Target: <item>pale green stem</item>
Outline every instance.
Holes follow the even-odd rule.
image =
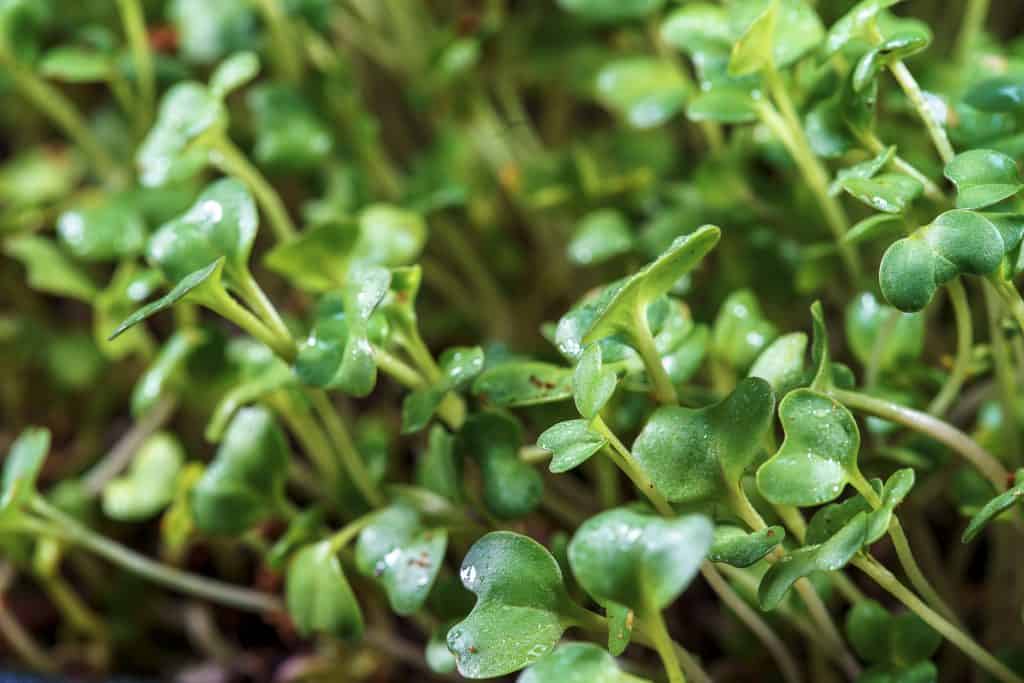
[[[965,289],[959,276],[948,283],[946,288],[953,310],[957,334],[957,352],[951,372],[940,390],[928,407],[928,413],[937,416],[942,416],[949,410],[963,386],[969,371],[973,346],[973,328],[970,310]]]
[[[295,83],[300,80],[302,73],[302,60],[298,44],[289,24],[287,16],[278,0],[255,0],[263,16],[269,31],[276,65],[283,80]]]
[[[59,526],[59,534],[65,541],[82,546],[113,563],[146,579],[178,591],[204,598],[223,605],[258,613],[280,611],[284,608],[279,599],[270,595],[199,576],[154,561],[104,537],[52,506],[39,496],[35,496],[31,501],[32,510]]]
[[[984,29],[989,9],[990,0],[968,0],[962,21],[960,33],[957,40],[957,58],[961,67],[965,66],[978,41],[980,35]]]
[[[220,288],[209,296],[201,296],[197,301],[233,323],[252,336],[266,345],[287,362],[292,362],[296,355],[295,343],[290,337],[284,338],[275,333],[247,309],[242,306],[224,290]]]
[[[992,455],[959,429],[926,413],[909,408],[883,399],[853,391],[831,388],[830,392],[833,397],[848,407],[903,425],[942,443],[959,454],[977,469],[1000,491],[1006,490],[1008,473],[1004,466]]]
[[[377,519],[378,515],[376,511],[365,514],[349,523],[340,530],[330,537],[329,541],[332,555],[337,553],[359,534],[359,533]]]
[[[636,349],[643,361],[647,375],[653,384],[655,397],[659,403],[670,405],[678,405],[677,391],[663,365],[647,320],[645,307],[641,307],[635,312],[633,330],[630,336],[631,345]]]
[[[417,371],[406,363],[389,352],[375,345],[374,350],[374,359],[379,368],[398,382],[407,388],[415,390],[424,387],[424,379]]]
[[[1024,333],[1024,301],[1013,283],[1003,279],[997,275],[993,275],[989,279],[1005,303],[1011,315],[1019,327],[1022,333]]]
[[[987,312],[991,352],[999,392],[1002,413],[1001,432],[1004,442],[1005,453],[1016,459],[1020,446],[1020,433],[1016,417],[1017,382],[1014,374],[1013,363],[1002,325],[1002,308],[1000,299],[994,290],[1005,289],[1004,282],[997,276],[983,283],[983,291]],[[1013,299],[1012,295],[1002,297],[1007,304]],[[1016,289],[1010,284],[1009,288],[1015,295]]]
[[[676,655],[675,645],[668,631],[661,612],[656,608],[649,608],[642,617],[650,635],[655,648],[662,662],[668,676],[669,683],[686,683],[686,679],[683,673]]]
[[[266,326],[283,339],[292,339],[291,332],[285,324],[278,311],[266,294],[249,272],[246,270],[243,275],[236,284],[238,293],[246,303],[260,318]]]
[[[224,135],[219,135],[212,139],[211,162],[227,174],[238,178],[248,187],[266,214],[277,241],[281,243],[289,241],[295,237],[297,233],[295,226],[278,194],[262,174],[234,144]]]
[[[366,467],[365,461],[359,453],[344,423],[325,392],[319,389],[309,389],[307,393],[315,409],[320,416],[326,427],[336,452],[353,483],[367,501],[374,507],[379,507],[384,504],[385,500]]]
[[[898,600],[977,664],[981,668],[1003,683],[1024,683],[1023,680],[966,634],[933,610],[904,585],[886,568],[870,557],[861,557],[853,559],[853,564],[863,571],[888,593]]]
[[[329,497],[336,498],[336,491],[334,487],[340,474],[340,469],[324,430],[304,407],[297,411],[289,402],[272,398],[267,401],[283,419],[317,469],[320,480],[316,483],[323,489],[325,481],[331,485]]]
[[[96,171],[107,184],[115,182],[118,175],[115,162],[108,153],[106,148],[94,134],[72,102],[61,92],[39,77],[29,68],[18,63],[5,46],[0,45],[0,66],[4,67],[12,79],[16,88],[38,109],[70,138],[90,159]]]
[[[947,619],[954,623],[959,621],[954,612],[941,597],[924,574],[914,556],[907,537],[897,516],[893,513],[888,531],[899,561],[912,585],[931,607],[939,612]],[[861,475],[855,478],[850,482],[854,487],[867,501],[873,510],[877,510],[882,507],[883,502],[866,478]]]
[[[131,51],[138,83],[139,100],[141,104],[138,109],[143,129],[149,125],[154,110],[155,94],[155,74],[144,14],[140,0],[117,0],[119,10]]]
[[[739,620],[747,625],[762,643],[776,662],[785,680],[789,683],[801,683],[803,678],[795,659],[784,642],[775,632],[732,588],[716,569],[713,563],[705,562],[701,567],[701,573],[712,589],[735,614]]]
[[[861,278],[861,269],[857,253],[853,246],[842,240],[848,228],[848,219],[837,199],[829,194],[829,176],[811,149],[801,126],[794,127],[767,102],[762,102],[758,107],[759,117],[765,124],[780,140],[787,149],[816,199],[837,244],[840,256],[849,274],[858,282]],[[789,100],[783,83],[779,82],[774,85],[785,102]]]

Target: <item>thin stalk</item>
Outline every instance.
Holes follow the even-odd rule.
[[[245,302],[260,318],[269,329],[283,339],[292,339],[291,333],[276,308],[250,273],[246,271],[236,284],[239,295]]]
[[[670,405],[678,405],[678,398],[675,387],[663,365],[647,320],[646,312],[642,307],[635,312],[634,319],[633,332],[630,336],[630,341],[641,357],[645,367],[646,373],[654,385],[654,395],[659,403]]]
[[[209,297],[205,297],[199,302],[236,325],[246,332],[266,345],[287,362],[293,362],[297,352],[295,344],[291,337],[283,337],[273,331],[247,309],[242,306],[223,289],[219,289]]]
[[[50,599],[62,614],[64,620],[80,633],[91,637],[101,642],[107,641],[109,637],[103,621],[82,599],[60,575],[50,575],[38,573],[37,578]]]
[[[962,21],[960,33],[957,40],[957,60],[961,66],[966,65],[970,55],[973,51],[984,28],[989,10],[990,0],[968,0]]]
[[[1002,436],[1005,443],[1005,453],[1016,458],[1020,447],[1020,434],[1016,418],[1017,383],[1015,375],[1011,355],[1002,326],[1002,305],[994,290],[1004,287],[1001,282],[994,282],[995,288],[989,282],[983,283],[983,293],[986,306],[991,350],[1003,417],[1001,425]],[[1007,304],[1013,299],[1012,295],[1002,297]],[[1009,288],[1016,295],[1016,290],[1011,284]]]
[[[957,335],[957,352],[951,372],[940,390],[928,407],[928,413],[938,417],[945,414],[959,395],[968,374],[973,346],[973,329],[971,314],[965,289],[959,277],[949,282],[946,288],[953,310]]]
[[[654,608],[648,610],[643,618],[646,625],[656,651],[661,659],[670,683],[687,683],[677,658],[675,645],[668,631],[660,610]]]
[[[61,92],[39,77],[29,68],[18,63],[5,46],[0,46],[0,64],[10,75],[16,88],[55,125],[63,131],[89,158],[94,168],[104,181],[109,184],[114,182],[118,176],[116,164],[105,147],[95,135],[73,103]]]
[[[1009,472],[995,457],[959,429],[926,413],[909,408],[883,399],[853,391],[831,388],[830,393],[834,398],[849,407],[905,426],[940,442],[958,453],[978,470],[1000,491],[1006,490]]]
[[[958,619],[954,612],[941,597],[924,574],[915,558],[903,528],[897,517],[894,513],[887,531],[891,539],[899,561],[911,584],[932,608],[936,610],[953,623],[958,623]],[[883,503],[872,486],[864,477],[855,477],[851,482],[854,487],[868,502],[872,509],[877,510],[882,507]]]
[[[166,587],[188,594],[198,596],[223,605],[257,613],[279,611],[284,608],[279,599],[267,594],[235,586],[186,572],[152,560],[104,537],[52,506],[39,496],[34,496],[30,504],[33,510],[56,525],[58,533],[64,540],[81,546],[125,569]]]
[[[172,415],[177,405],[177,399],[171,395],[162,398],[123,435],[108,453],[81,477],[82,487],[91,496],[98,496],[108,482],[119,474],[130,464],[139,448],[149,437],[163,426]]]
[[[374,507],[382,506],[385,500],[366,467],[365,461],[358,451],[344,423],[325,392],[319,389],[308,389],[307,394],[324,424],[336,452],[353,483],[366,500]]]
[[[837,244],[840,256],[849,274],[856,281],[861,280],[861,269],[856,250],[842,239],[848,228],[848,219],[837,199],[829,195],[829,176],[811,149],[801,127],[794,127],[767,102],[762,102],[758,107],[759,117],[786,147],[816,199]],[[783,84],[776,78],[774,89],[779,90],[784,102],[789,99]]]
[[[701,574],[713,590],[744,624],[746,624],[763,644],[777,664],[785,680],[789,683],[801,683],[803,678],[795,659],[784,642],[732,588],[711,562],[705,562],[701,567]]]
[[[436,383],[442,379],[442,372],[429,349],[423,341],[418,329],[414,328],[412,332],[405,341],[403,347],[428,383]],[[454,430],[459,430],[465,421],[466,413],[465,401],[456,392],[452,391],[446,394],[438,407],[438,413],[447,424]]]
[[[384,349],[374,346],[374,359],[379,368],[405,387],[411,389],[418,389],[424,387],[424,379],[416,370],[400,359]]]
[[[1019,327],[1021,332],[1024,333],[1024,301],[1016,287],[1012,282],[1005,280],[997,275],[988,278],[1006,305],[1011,315]]]
[[[277,241],[281,243],[293,240],[297,233],[295,226],[277,192],[262,174],[233,142],[224,135],[218,135],[212,141],[210,156],[211,162],[225,173],[237,177],[251,190],[256,200],[267,215],[272,230]]]
[[[271,398],[268,402],[287,424],[289,429],[299,442],[305,452],[316,468],[320,480],[316,483],[322,487],[325,481],[331,485],[330,497],[334,497],[334,485],[339,478],[340,470],[326,433],[309,412],[304,409],[300,410],[294,409],[290,402]]]
[[[276,65],[282,79],[293,83],[300,80],[302,73],[302,60],[299,48],[293,36],[287,16],[278,0],[255,0],[268,27]]]
[[[117,0],[118,7],[130,47],[137,77],[139,101],[138,113],[142,129],[147,128],[154,112],[155,94],[155,74],[152,54],[149,42],[143,9],[140,0]]]
[[[883,589],[898,600],[977,664],[981,668],[1003,683],[1024,683],[1022,679],[982,647],[968,635],[933,610],[904,585],[887,569],[871,557],[862,557],[853,559],[853,564],[869,576]]]

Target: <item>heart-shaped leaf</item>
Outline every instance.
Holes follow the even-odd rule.
[[[887,533],[896,508],[909,494],[915,482],[914,469],[906,468],[895,472],[883,486],[880,480],[870,482],[882,504],[875,510],[862,495],[858,495],[839,503],[833,503],[817,511],[808,526],[806,542],[812,545],[822,543],[840,530],[855,516],[863,512],[867,517],[865,544],[869,545],[878,541]]]
[[[214,459],[193,491],[191,501],[192,512],[198,527],[206,532],[218,534],[239,534],[278,512],[283,498],[290,453],[284,436],[269,411],[261,407],[250,407],[239,410],[231,422]]]
[[[113,479],[103,488],[102,501],[104,513],[110,518],[125,521],[142,521],[155,515],[173,501],[178,476],[184,463],[184,451],[179,441],[170,433],[160,432],[153,435],[142,444],[125,476]]]
[[[49,449],[51,439],[49,429],[33,427],[24,430],[12,444],[4,460],[2,479],[0,483],[0,516],[17,511],[35,492],[36,482]]]
[[[30,287],[38,291],[88,302],[97,295],[97,287],[51,240],[34,234],[26,234],[7,239],[4,243],[4,254],[23,263],[27,271],[27,280]]]
[[[905,312],[919,312],[930,302],[937,288],[960,274],[986,275],[995,271],[1001,264],[1005,251],[1005,246],[1000,233],[994,224],[981,214],[965,210],[952,210],[939,215],[932,223],[917,230],[910,236],[897,241],[885,252],[879,269],[879,282],[883,294],[890,304]]]
[[[224,279],[229,286],[237,285],[248,277],[248,263],[259,222],[256,205],[245,186],[235,179],[225,178],[208,185],[185,214],[161,226],[151,238],[147,251],[148,261],[161,269],[168,281],[176,283],[220,258],[224,259]]]
[[[988,501],[971,519],[962,536],[962,542],[966,543],[972,541],[991,521],[1010,508],[1024,496],[1024,470],[1017,470],[1015,477],[1015,485]]]
[[[654,300],[670,291],[677,282],[697,265],[700,261],[717,243],[722,232],[717,226],[705,225],[688,235],[677,238],[662,255],[629,278],[614,293],[600,309],[581,340],[584,346],[606,337],[621,333],[628,336],[634,333],[634,324],[639,320],[641,325],[647,327],[647,308]]]
[[[611,209],[602,209],[588,214],[581,219],[568,246],[568,256],[573,263],[584,266],[603,263],[619,255],[629,252],[633,247],[633,237],[628,224],[621,212]]]
[[[668,519],[638,509],[617,508],[599,514],[587,520],[575,533],[569,547],[569,561],[578,582],[594,599],[602,603],[610,601],[629,607],[641,615],[663,609],[676,600],[696,575],[712,544],[713,530],[711,522],[703,515],[690,515]]]
[[[779,526],[766,527],[756,532],[748,533],[739,527],[728,525],[715,526],[713,542],[708,553],[708,559],[713,562],[723,563],[742,568],[749,567],[765,557],[783,542],[786,530]]]
[[[540,502],[543,491],[543,481],[539,473],[532,467],[519,459],[518,452],[523,440],[520,427],[513,419],[495,413],[483,412],[469,417],[459,435],[459,447],[461,451],[478,462],[483,480],[483,494],[484,502],[493,515],[503,519],[515,519],[526,515],[533,511]]]
[[[514,407],[556,402],[568,399],[573,396],[573,369],[537,361],[510,361],[487,368],[473,382],[472,391],[482,402],[498,407]]]
[[[591,419],[596,416],[613,395],[617,382],[617,377],[615,371],[603,366],[601,346],[597,344],[591,344],[584,351],[577,362],[573,377],[573,391],[577,409],[584,418]]]
[[[392,608],[397,614],[406,615],[417,612],[425,601],[442,566],[447,543],[447,531],[443,528],[426,528],[419,513],[410,505],[397,503],[375,513],[374,520],[360,533],[356,548],[356,566],[363,575],[373,577],[383,585]]]
[[[772,565],[762,578],[758,590],[758,600],[762,610],[773,610],[780,604],[791,587],[800,579],[819,571],[835,571],[845,566],[864,545],[867,527],[866,515],[862,513],[857,515],[845,526],[822,544],[805,546],[787,555]]]
[[[479,347],[455,347],[445,351],[439,359],[441,378],[434,384],[426,388],[416,390],[407,395],[403,402],[402,411],[402,433],[412,433],[420,430],[425,427],[448,392],[461,390],[480,373],[484,366],[484,350]]]
[[[505,531],[487,533],[473,545],[464,559],[460,573],[463,585],[478,597],[471,613],[448,632],[448,648],[455,654],[459,673],[468,678],[491,678],[505,675],[537,662],[554,648],[565,629],[573,623],[572,615],[579,609],[569,598],[558,563],[544,547],[529,537]]]
[[[1020,192],[1024,187],[1015,160],[999,151],[987,149],[974,149],[958,155],[945,166],[944,173],[957,188],[956,206],[960,209],[974,209],[983,208],[997,203]]]
[[[221,257],[207,266],[184,277],[164,296],[138,309],[121,323],[109,336],[107,340],[113,340],[130,328],[150,317],[171,307],[180,301],[186,300],[204,304],[215,301],[223,292],[221,276],[225,261]]]
[[[330,541],[323,541],[306,547],[298,552],[288,568],[285,590],[287,608],[299,632],[304,635],[323,633],[347,640],[357,640],[362,637],[364,626],[361,610]]]
[[[701,409],[667,406],[661,407],[653,413],[633,444],[632,454],[663,495],[672,502],[728,502],[739,489],[741,478],[755,461],[764,435],[772,424],[775,402],[770,385],[760,378],[746,378],[740,382],[732,393],[720,402]]]
[[[906,211],[913,200],[920,196],[923,190],[921,183],[912,177],[896,173],[885,173],[871,178],[855,177],[848,177],[841,181],[841,187],[858,200],[879,211],[894,214],[899,214]]]
[[[783,505],[810,506],[822,504],[837,498],[850,480],[860,476],[857,464],[860,436],[856,421],[844,406],[830,397],[810,389],[797,389],[789,393],[779,404],[779,416],[785,431],[785,438],[779,450],[757,470],[757,486],[762,495],[770,502]]]
[[[562,473],[575,468],[587,460],[607,444],[607,440],[602,436],[591,429],[587,420],[578,419],[559,422],[549,428],[539,436],[537,442],[538,446],[552,452],[552,458],[548,469],[554,473]]]
[[[623,672],[609,653],[592,644],[586,643],[564,643],[544,658],[524,671],[517,679],[517,683],[651,683],[647,680]]]
[[[668,120],[682,109],[689,93],[687,84],[674,65],[667,61],[651,57],[636,56],[620,58],[606,64],[597,75],[595,82],[595,96],[601,104],[619,115],[635,128],[650,128],[660,125]]]
[[[227,125],[227,113],[222,101],[201,83],[186,81],[172,86],[163,96],[154,126],[140,145],[136,158],[142,184],[148,186],[158,186],[193,177],[207,162],[209,151],[203,144],[193,144],[205,133],[215,130],[225,130]]]

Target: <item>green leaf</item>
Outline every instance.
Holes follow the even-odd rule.
[[[835,571],[845,566],[863,546],[867,527],[865,514],[858,514],[848,524],[822,544],[805,546],[789,554],[771,566],[762,579],[758,589],[758,600],[762,610],[771,610],[776,608],[796,581],[819,571]]]
[[[401,503],[397,503],[375,513],[374,520],[360,533],[355,552],[356,567],[363,575],[375,578],[385,589],[392,609],[399,615],[408,615],[419,611],[426,599],[442,566],[447,545],[447,531],[443,528],[426,528],[419,513],[411,506]]]
[[[461,461],[455,458],[455,439],[443,426],[435,424],[430,430],[426,452],[418,459],[416,466],[416,484],[456,503],[461,502],[462,498],[461,484],[462,478]]]
[[[896,173],[885,173],[871,178],[849,177],[841,181],[842,188],[855,198],[872,208],[876,210],[892,214],[898,214],[906,211],[913,200],[920,196],[923,190],[921,183],[912,177]]]
[[[894,145],[885,148],[873,158],[867,160],[839,170],[834,181],[829,186],[829,196],[837,196],[843,188],[842,184],[845,180],[854,178],[869,179],[878,174],[895,156],[896,146]]]
[[[201,346],[208,338],[205,332],[199,328],[189,327],[176,331],[166,342],[145,372],[140,376],[133,389],[131,399],[131,411],[133,416],[137,418],[148,412],[166,392],[172,389],[172,385],[191,353]]]
[[[449,621],[433,630],[425,648],[424,657],[431,671],[440,674],[451,674],[455,672],[457,667],[454,655],[449,651],[446,640],[448,631],[455,622]]]
[[[584,418],[591,419],[595,417],[612,397],[617,383],[617,376],[614,370],[603,366],[601,348],[600,344],[590,344],[579,357],[573,376],[573,392],[577,409]]]
[[[506,531],[487,533],[473,545],[464,559],[460,573],[463,585],[478,597],[471,613],[448,632],[448,648],[455,654],[459,673],[468,678],[491,678],[505,675],[535,663],[551,651],[572,621],[571,615],[579,609],[569,598],[558,563],[544,547],[529,537]]]
[[[858,495],[838,503],[831,504],[818,510],[809,523],[806,538],[808,544],[816,544],[823,543],[847,524],[855,516],[863,512],[867,520],[865,544],[869,545],[878,541],[887,533],[896,508],[909,494],[915,482],[914,469],[906,468],[896,471],[883,486],[880,480],[873,480],[871,484],[881,502],[880,506],[876,511],[863,496]]]
[[[511,419],[495,413],[485,412],[472,415],[466,422],[459,434],[459,450],[478,462],[483,480],[483,498],[485,504],[492,514],[502,519],[515,519],[527,515],[539,505],[543,491],[543,482],[539,473],[532,467],[519,459],[518,452],[523,440],[519,425]]]
[[[258,74],[260,69],[260,62],[258,57],[254,52],[245,51],[233,54],[220,63],[211,75],[209,81],[209,90],[213,96],[222,99],[255,78]]]
[[[358,263],[392,267],[404,266],[413,263],[419,256],[426,242],[427,236],[427,225],[422,215],[414,211],[386,204],[374,204],[362,210],[357,218],[360,231],[360,237],[354,249],[353,260]]]
[[[176,437],[166,432],[158,432],[147,439],[136,454],[128,471],[124,476],[113,479],[104,488],[102,494],[102,504],[104,512],[108,517],[122,521],[140,521],[153,517],[171,503],[174,497],[177,479],[185,460],[184,449]]]
[[[192,492],[191,507],[197,526],[207,532],[217,534],[240,534],[277,512],[283,499],[290,453],[286,439],[269,411],[261,407],[249,407],[238,411],[232,420],[212,462]]]
[[[902,233],[903,219],[898,215],[883,213],[873,215],[854,224],[841,240],[844,244],[859,244],[880,238],[896,232]]]
[[[635,624],[635,612],[627,607],[613,602],[607,602],[605,606],[608,623],[608,650],[614,656],[620,656],[628,646],[631,640]],[[568,559],[566,558],[566,566],[568,566]]]
[[[552,452],[553,456],[549,465],[549,470],[554,473],[562,473],[575,468],[587,460],[607,444],[607,440],[599,434],[591,430],[586,420],[579,419],[559,422],[550,427],[539,436],[537,442],[538,446]]]
[[[622,213],[613,209],[602,209],[588,214],[581,219],[568,246],[568,257],[574,264],[583,266],[603,263],[619,255],[629,252],[633,247],[633,237],[628,224]]]
[[[740,382],[732,393],[720,402],[701,409],[693,409],[675,406],[663,406],[653,413],[633,444],[632,454],[663,495],[672,502],[722,502],[728,504],[730,495],[738,490],[742,476],[755,463],[763,437],[773,422],[775,401],[770,385],[760,378],[746,378]]]
[[[702,92],[693,98],[689,103],[686,110],[687,117],[692,121],[712,121],[725,124],[739,124],[755,122],[758,118],[757,101],[753,94],[745,88],[724,85]]]
[[[182,300],[186,300],[201,303],[215,299],[217,295],[223,292],[223,286],[221,282],[221,274],[224,264],[224,259],[220,258],[207,266],[188,275],[179,281],[172,290],[159,299],[140,308],[122,322],[109,336],[107,340],[113,340],[130,328],[155,314],[167,309]]]
[[[711,350],[713,355],[739,370],[745,369],[751,365],[765,347],[778,336],[778,329],[764,317],[757,298],[751,290],[743,289],[731,293],[721,305],[712,327]]]
[[[278,244],[265,254],[264,262],[268,268],[286,277],[295,285],[310,292],[321,293],[344,286],[352,252],[359,237],[357,224],[341,221],[334,221],[306,230],[292,240]]]
[[[291,519],[285,532],[277,539],[264,556],[267,565],[276,571],[281,571],[285,569],[290,559],[300,548],[313,542],[322,535],[325,522],[325,514],[322,508],[314,506],[305,509]]]
[[[572,13],[590,21],[608,23],[641,18],[649,16],[661,8],[666,0],[557,0],[557,4],[564,10]]]
[[[610,654],[599,647],[588,643],[565,643],[557,647],[554,651],[526,670],[517,678],[517,683],[651,683],[647,680],[623,672]]]
[[[223,277],[229,286],[239,285],[248,277],[248,263],[259,224],[259,217],[254,200],[242,183],[232,178],[224,178],[207,186],[186,213],[160,227],[151,237],[146,256],[152,264],[160,268],[170,282],[177,283],[190,274],[207,266],[220,258],[224,259]]]
[[[779,526],[771,526],[749,534],[740,527],[728,525],[715,526],[713,541],[707,557],[712,562],[723,563],[742,568],[748,567],[761,560],[781,544],[785,537],[785,529]]]
[[[57,219],[57,232],[61,242],[76,259],[87,261],[113,261],[139,254],[143,249],[147,236],[146,226],[142,213],[132,204],[132,198],[125,194],[106,195],[100,203],[63,212]]]
[[[612,601],[635,610],[641,615],[663,609],[676,600],[694,578],[711,547],[713,532],[712,523],[703,515],[691,515],[670,519],[629,508],[617,508],[599,514],[587,520],[575,533],[569,547],[569,561],[577,580],[587,593],[600,602]]]
[[[556,402],[566,400],[573,396],[573,369],[536,361],[513,361],[499,364],[484,370],[473,382],[472,391],[483,403],[499,407],[514,407]]]
[[[629,334],[633,333],[636,320],[646,321],[646,307],[659,297],[669,292],[676,283],[696,266],[700,261],[718,242],[721,232],[717,226],[705,225],[688,235],[677,238],[662,255],[629,278],[613,295],[602,308],[585,333],[581,340],[584,345],[618,333]]]
[[[110,55],[98,50],[74,45],[61,45],[47,51],[42,57],[38,65],[38,70],[44,77],[68,83],[93,83],[105,81],[114,73],[115,63]]]
[[[964,98],[967,104],[979,110],[986,112],[1003,112],[1018,113],[1024,110],[1024,78],[1019,75],[1006,75],[985,80],[972,86],[968,91]]]
[[[978,209],[993,205],[1018,193],[1023,187],[1016,163],[1012,158],[995,150],[985,149],[974,149],[957,155],[944,169],[944,174],[957,188],[956,206],[960,209]]]
[[[140,171],[140,180],[144,186],[159,186],[172,182],[191,178],[206,165],[209,151],[203,144],[195,144],[204,133],[226,130],[227,124],[227,112],[222,102],[200,83],[186,81],[174,85],[163,95],[155,124],[138,149],[136,161]]]
[[[619,58],[609,62],[598,72],[595,82],[595,97],[604,106],[621,116],[633,127],[642,129],[655,127],[663,124],[682,109],[689,94],[688,86],[673,64],[654,57],[635,56]]]
[[[877,18],[882,11],[897,4],[903,0],[862,0],[851,9],[837,21],[833,25],[829,31],[825,43],[825,53],[830,56],[846,46],[852,41],[856,39],[871,41]]]
[[[927,48],[931,41],[931,34],[915,31],[897,32],[877,46],[868,51],[858,62],[852,74],[852,84],[855,91],[861,91],[876,80],[881,70],[894,63],[919,52]]]
[[[929,303],[938,287],[961,274],[985,275],[994,272],[1001,264],[1005,251],[1005,245],[997,227],[983,215],[968,210],[952,210],[941,214],[930,224],[891,245],[884,255],[879,269],[879,281],[882,292],[888,302],[900,310],[907,312],[920,311]]]
[[[352,641],[361,639],[364,629],[362,612],[329,540],[307,546],[299,551],[288,568],[285,591],[287,609],[301,635],[321,633]]]
[[[441,374],[441,378],[435,383],[427,388],[414,390],[404,398],[402,409],[402,433],[413,433],[425,427],[448,392],[460,390],[473,380],[483,369],[485,360],[483,348],[477,347],[454,347],[445,351],[439,359]]]
[[[903,313],[878,301],[872,292],[862,292],[847,305],[845,317],[846,335],[851,351],[865,365],[875,363],[878,369],[884,370],[897,367],[900,362],[917,360],[923,352],[925,329],[925,318],[922,314]]]
[[[33,234],[24,234],[9,239],[4,242],[4,253],[24,264],[27,270],[27,278],[29,286],[38,291],[88,302],[97,295],[97,289],[94,283],[49,239]]]
[[[164,280],[157,269],[142,268],[132,261],[126,261],[117,267],[106,288],[97,294],[93,302],[93,338],[98,348],[108,359],[116,361],[136,353],[144,357],[152,351],[152,341],[145,329],[137,327],[111,343],[107,338],[111,330],[140,304],[152,295]]]
[[[894,615],[874,600],[864,600],[854,605],[846,617],[845,631],[853,649],[864,660],[873,664],[901,668],[914,665],[931,657],[941,645],[941,635],[932,629],[913,613]]]
[[[26,503],[36,492],[36,482],[50,447],[51,437],[48,428],[30,427],[21,432],[16,440],[12,443],[4,460],[2,478],[0,485],[0,516],[14,511]]]
[[[962,543],[971,542],[991,521],[1010,508],[1024,496],[1024,470],[1018,470],[1015,475],[1015,485],[988,501],[971,519],[962,536]]]
[[[313,170],[328,162],[334,147],[334,138],[331,128],[325,124],[314,107],[292,86],[276,83],[257,86],[247,95],[247,101],[256,121],[256,142],[253,155],[261,164],[283,170]]]
[[[758,377],[768,382],[776,394],[782,395],[805,380],[805,355],[809,340],[805,333],[796,332],[780,336],[762,351],[749,370],[748,377]]]
[[[785,438],[779,450],[757,470],[757,486],[762,495],[771,503],[805,507],[826,503],[838,497],[847,483],[859,475],[857,460],[860,443],[860,435],[855,419],[844,406],[830,397],[810,389],[798,389],[789,393],[779,404],[779,416],[785,431]]]
[[[258,20],[255,7],[245,0],[222,0],[210,6],[203,0],[172,0],[167,7],[168,18],[172,21],[181,57],[194,64],[209,65],[233,51],[241,48],[258,40]]]
[[[739,39],[739,43],[748,43],[742,50],[746,68],[734,70],[732,58],[729,63],[729,73],[753,73],[747,69],[762,68],[767,62],[763,61],[757,66],[758,60],[771,59],[777,69],[783,69],[791,65],[816,48],[824,38],[825,30],[814,8],[804,0],[738,0],[729,5],[728,9],[733,32]],[[767,18],[770,13],[776,13],[776,19]],[[733,59],[740,48],[733,48]],[[774,24],[769,32],[766,23]]]
[[[758,73],[774,64],[774,45],[780,9],[779,0],[772,0],[750,23],[733,47],[728,68],[729,75],[740,76]]]

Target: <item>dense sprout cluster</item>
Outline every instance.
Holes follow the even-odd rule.
[[[2,257],[0,436],[0,648],[15,666],[69,677],[128,673],[184,681],[424,681],[518,677],[519,683],[624,683],[740,681],[903,683],[1024,680],[1024,584],[1021,580],[1024,482],[1024,302],[1014,281],[1024,268],[1024,44],[1021,0],[722,0],[216,0],[0,0],[0,250]]]

